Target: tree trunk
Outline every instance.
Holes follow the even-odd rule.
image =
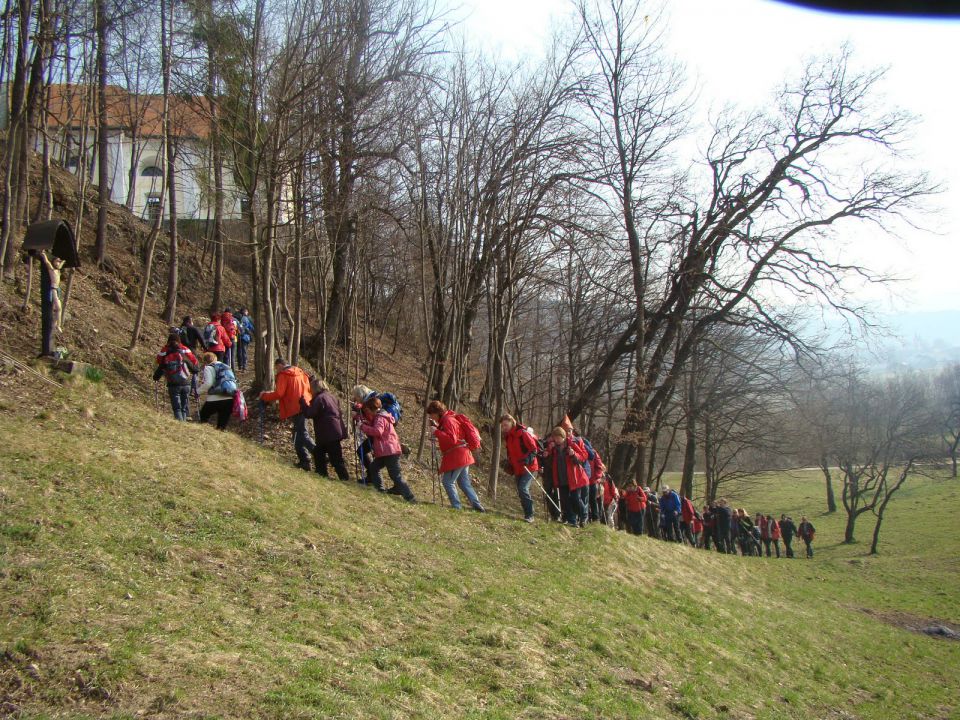
[[[213,290],[210,310],[211,314],[223,308],[222,290],[225,255],[223,219],[224,211],[223,158],[221,143],[219,105],[217,97],[217,60],[215,47],[211,40],[208,27],[207,40],[207,98],[209,103],[210,121],[211,158],[214,180],[214,207],[213,230],[214,257]],[[213,0],[208,0],[206,7],[206,21],[212,24],[214,16]]]
[[[178,285],[178,242],[176,176],[175,170],[176,148],[173,137],[171,114],[168,110],[165,120],[166,150],[166,167],[169,214],[169,235],[170,239],[168,264],[168,278],[165,307],[163,313],[163,318],[168,325],[174,325],[176,316]],[[163,94],[168,99],[170,92],[171,61],[171,48],[167,45],[172,42],[173,17],[172,3],[168,29],[166,13],[167,4],[173,0],[161,0],[161,9],[162,31],[161,35],[163,75]]]
[[[832,480],[832,476],[827,458],[822,456],[820,463],[821,470],[824,475],[826,487],[827,513],[833,513],[837,511],[837,507]]]
[[[98,112],[97,129],[98,197],[98,208],[95,247],[95,260],[101,267],[106,257],[107,212],[110,195],[109,160],[107,100],[106,94],[107,86],[107,21],[105,0],[96,0],[95,9],[95,18],[97,41],[96,53],[98,98],[97,103]]]

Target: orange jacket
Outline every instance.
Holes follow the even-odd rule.
[[[279,401],[279,413],[282,420],[301,413],[300,401],[301,397],[308,405],[312,400],[309,378],[303,370],[295,366],[286,366],[276,377],[276,389],[271,392],[262,393],[259,398],[266,403]]]

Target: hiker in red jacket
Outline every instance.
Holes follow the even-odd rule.
[[[552,432],[544,454],[545,458],[545,465],[549,465],[554,487],[559,490],[563,510],[567,524],[573,527],[584,527],[588,517],[588,508],[587,504],[589,480],[583,466],[588,457],[588,452],[582,440],[571,433],[567,433],[562,427],[556,427]]]
[[[220,318],[220,324],[224,329],[230,344],[225,344],[226,349],[224,362],[231,367],[231,369],[236,370],[236,359],[237,331],[237,326],[230,308],[225,308]]]
[[[202,332],[202,337],[207,351],[212,352],[217,356],[218,361],[223,362],[226,353],[226,349],[230,347],[232,343],[228,333],[221,323],[221,315],[215,312],[211,317],[210,321],[204,328]]]
[[[690,498],[685,495],[681,497],[681,531],[684,540],[692,546],[696,548],[697,544],[694,534],[692,525],[696,517],[696,510]]]
[[[608,527],[616,529],[616,514],[619,504],[620,494],[616,485],[609,476],[605,474],[602,483],[602,497],[605,521]]]
[[[171,332],[166,343],[156,357],[157,367],[153,376],[155,381],[165,377],[174,417],[178,420],[186,421],[189,415],[189,397],[192,381],[199,369],[197,359],[191,350],[181,343],[179,332]]]
[[[762,531],[766,530],[769,539],[764,540],[766,547],[766,553],[767,557],[771,557],[771,543],[773,544],[776,554],[776,558],[781,558],[780,547],[781,532],[780,525],[772,515],[767,515],[765,519],[765,526]]]
[[[433,434],[437,441],[442,458],[439,470],[441,474],[441,482],[450,500],[451,507],[458,510],[462,508],[456,485],[461,488],[474,510],[481,513],[485,511],[470,481],[469,466],[475,463],[474,457],[468,448],[461,420],[439,400],[429,402],[426,412],[434,429]]]
[[[622,495],[623,503],[626,508],[626,515],[628,532],[637,535],[642,535],[644,530],[644,518],[647,506],[648,497],[645,491],[639,487],[635,481],[631,481],[624,489]]]
[[[534,519],[534,504],[530,491],[530,487],[534,480],[533,473],[539,471],[539,464],[537,456],[538,448],[537,440],[529,429],[521,425],[510,414],[504,414],[501,419],[500,424],[508,462],[515,478],[518,496],[521,504],[525,522],[532,523]]]
[[[281,420],[291,419],[293,424],[293,444],[298,457],[298,467],[308,472],[311,468],[311,457],[315,450],[315,445],[307,429],[306,419],[301,410],[301,398],[308,406],[313,398],[309,377],[300,367],[287,365],[281,356],[275,359],[275,390],[261,393],[259,399],[265,403],[278,402]]]

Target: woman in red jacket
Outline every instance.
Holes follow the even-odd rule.
[[[556,427],[551,433],[550,441],[545,452],[545,464],[550,466],[554,489],[558,489],[567,524],[573,527],[584,527],[588,518],[588,491],[589,481],[582,465],[588,459],[588,453],[582,441],[571,433],[567,433],[562,427]]]
[[[626,508],[627,531],[636,535],[642,535],[644,530],[644,518],[648,500],[648,497],[645,491],[639,487],[635,481],[631,481],[624,489],[622,494],[623,502]]]
[[[616,529],[616,513],[619,503],[620,494],[616,485],[607,474],[603,474],[602,489],[604,515],[606,523],[612,529]]]
[[[772,515],[766,515],[766,529],[769,537],[769,541],[765,541],[767,558],[771,556],[770,547],[771,542],[774,545],[776,556],[779,559],[781,555],[780,550],[780,543],[782,532],[779,524]]]
[[[538,446],[537,440],[529,430],[523,426],[518,424],[511,415],[507,414],[502,416],[500,424],[508,462],[516,481],[517,490],[524,515],[524,522],[532,523],[534,519],[534,503],[530,493],[530,488],[534,478],[532,473],[536,472],[540,469],[537,457]]]
[[[440,467],[442,485],[447,493],[452,508],[461,510],[461,503],[455,485],[459,485],[475,511],[486,512],[470,482],[469,466],[476,462],[466,444],[463,432],[455,413],[451,411],[440,401],[436,400],[430,402],[427,408],[427,414],[434,428],[433,432],[442,455]]]

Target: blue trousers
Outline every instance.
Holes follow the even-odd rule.
[[[297,414],[291,418],[293,425],[293,443],[298,459],[298,464],[302,469],[309,470],[311,466],[310,461],[315,449],[315,445],[313,440],[308,431],[306,418],[301,414]]]
[[[534,502],[530,492],[530,488],[534,479],[532,475],[528,470],[521,475],[516,476],[516,482],[518,495],[521,504],[525,519],[533,518],[534,514]]]
[[[175,420],[186,421],[189,415],[189,401],[190,385],[179,385],[169,384],[167,387]]]
[[[465,466],[443,473],[441,477],[441,482],[449,498],[451,506],[455,509],[461,509],[461,503],[455,485],[459,485],[461,489],[474,509],[481,510],[483,507],[470,481],[469,472],[469,466]]]

